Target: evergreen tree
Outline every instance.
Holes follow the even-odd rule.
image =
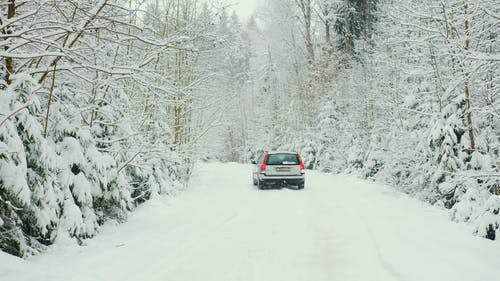
[[[376,15],[377,7],[377,0],[345,0],[337,7],[337,14],[340,15],[335,22],[335,27],[338,37],[338,48],[346,53],[351,55],[358,53],[355,44],[356,40],[363,39],[370,42],[373,31],[373,27],[377,19]]]

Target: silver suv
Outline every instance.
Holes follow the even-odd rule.
[[[276,186],[281,187],[289,185],[293,185],[298,187],[298,189],[303,189],[305,182],[305,169],[304,164],[299,153],[293,152],[281,152],[276,151],[272,152],[263,152],[257,159],[252,161],[252,164],[254,164],[252,177],[254,185],[258,186],[259,189],[263,189],[267,187],[274,187]]]

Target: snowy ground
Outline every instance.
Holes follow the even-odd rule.
[[[445,212],[398,193],[387,187],[344,176],[335,176],[312,172],[307,172],[306,189],[300,191],[287,189],[259,191],[250,184],[251,166],[234,164],[209,164],[199,167],[188,191],[174,199],[156,199],[140,207],[125,225],[106,225],[97,237],[81,248],[71,243],[59,242],[46,253],[25,261],[0,253],[0,281],[57,281],[61,280],[110,281],[116,280],[153,281],[241,280],[276,281],[364,280],[369,281],[415,280],[464,281],[500,280],[500,243],[473,237],[467,227],[450,222]]]

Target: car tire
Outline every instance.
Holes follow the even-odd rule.
[[[258,183],[256,179],[255,181],[255,179],[253,176],[252,181],[254,186],[257,186]]]
[[[305,185],[303,184],[299,184],[298,187],[298,189],[304,189]]]
[[[264,185],[260,183],[262,182],[258,181],[257,180],[257,185],[258,189],[263,190],[264,189]]]

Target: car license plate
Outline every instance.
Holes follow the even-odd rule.
[[[290,172],[290,168],[288,167],[277,167],[274,169],[278,172]]]

